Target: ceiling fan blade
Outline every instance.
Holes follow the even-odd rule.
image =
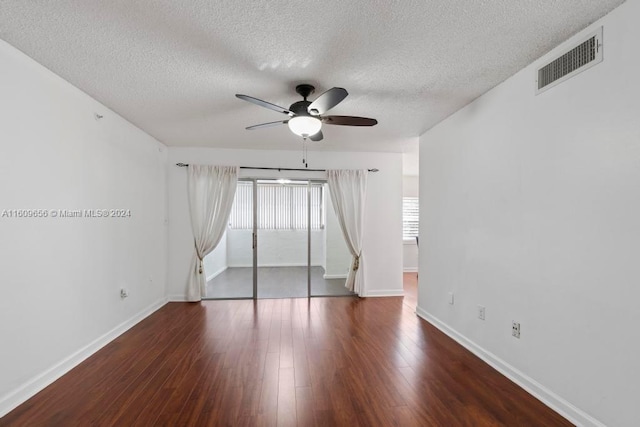
[[[241,94],[236,94],[237,99],[238,98],[252,103],[278,112],[286,114],[293,114],[285,108],[279,106],[259,99],[249,96]]]
[[[332,125],[360,126],[373,126],[378,123],[376,119],[362,117],[348,116],[326,116],[321,119],[324,123]]]
[[[310,114],[319,115],[323,114],[337,105],[343,100],[344,100],[349,93],[343,88],[335,87],[328,90],[322,94],[314,101],[308,106],[308,111]]]
[[[251,130],[269,127],[275,126],[288,123],[288,119],[283,121],[277,121],[259,124],[247,127],[246,126],[246,130]]]
[[[323,134],[321,130],[308,138],[312,141],[321,141],[323,138]]]

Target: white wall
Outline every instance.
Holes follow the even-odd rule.
[[[418,247],[414,238],[403,242],[403,272],[418,272]],[[403,178],[403,197],[419,197],[419,176],[409,176],[405,175]],[[407,154],[403,155],[406,159]]]
[[[0,218],[0,412],[0,417],[165,302],[166,230],[165,226],[166,148],[161,144],[91,98],[0,40],[0,211],[14,209],[128,209],[132,216],[127,218]],[[129,298],[122,300],[119,294],[121,286],[129,290]],[[105,116],[96,121],[94,113]]]
[[[258,234],[258,266],[306,266],[308,258],[307,230],[267,230],[259,229]],[[229,229],[227,233],[227,254],[229,267],[253,267],[252,236],[252,230]],[[321,266],[324,248],[323,234],[321,230],[311,230],[311,266]]]
[[[341,169],[380,168],[379,172],[370,174],[367,195],[367,216],[365,224],[364,249],[364,260],[366,264],[365,285],[365,296],[402,295],[402,248],[401,225],[402,165],[402,154],[390,153],[310,152],[309,157],[310,168],[334,168]],[[300,168],[300,151],[233,150],[198,148],[170,148],[169,153],[169,255],[168,292],[172,299],[184,298],[186,277],[192,253],[192,240],[189,222],[186,192],[186,170],[172,165],[178,162],[208,164]],[[323,178],[325,174],[308,172],[282,174],[243,170],[243,176],[307,178]]]
[[[419,197],[419,176],[411,176],[403,175],[403,197]]]
[[[419,139],[417,136],[415,139],[415,145],[409,148],[410,151],[403,153],[403,175],[408,176],[419,176]]]
[[[421,203],[419,312],[580,424],[638,425],[638,398],[640,394],[640,335],[635,328],[640,322],[640,261],[640,135],[640,57],[634,54],[640,35],[640,1],[629,0],[595,25],[604,25],[604,62],[539,95],[534,97],[534,72],[539,60],[423,135],[420,144],[420,193]],[[511,337],[511,320],[521,322],[521,339]],[[486,306],[486,322],[476,318],[477,305]],[[455,305],[447,304],[447,292],[455,292]]]

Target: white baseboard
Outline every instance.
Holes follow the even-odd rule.
[[[210,275],[206,277],[206,280],[207,282],[216,277],[226,270],[227,270],[228,266],[225,266]]]
[[[418,267],[405,267],[403,270],[404,273],[411,273],[418,272]]]
[[[168,302],[190,302],[188,299],[186,294],[178,295],[179,294],[175,294],[173,295],[169,295],[168,298]]]
[[[326,280],[333,279],[345,279],[346,281],[347,275],[345,274],[334,274],[330,275],[328,274],[324,274],[323,277],[323,279],[328,279]]]
[[[397,290],[383,290],[369,291],[363,296],[366,297],[393,297],[404,296],[404,292],[401,288]]]
[[[469,339],[420,307],[416,307],[416,314],[434,326],[484,361],[512,381],[552,409],[573,423],[579,426],[607,427],[605,425],[582,410],[578,408],[566,400],[495,355]]]
[[[1,397],[0,398],[0,417],[2,417],[52,383],[116,338],[167,303],[167,299],[163,297],[127,320],[121,323],[109,331],[40,374],[34,377],[16,389]]]

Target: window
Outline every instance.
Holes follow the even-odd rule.
[[[419,202],[417,197],[403,197],[403,239],[406,240],[414,239],[418,236],[419,224]]]
[[[273,181],[259,181],[257,185],[258,199],[258,229],[277,229],[306,230],[308,218],[307,205],[307,183],[303,181],[291,182],[284,184]],[[229,226],[233,229],[253,229],[253,205],[252,182],[238,181],[235,199],[230,215]],[[311,209],[311,229],[324,229],[322,209],[323,203],[323,186],[319,184],[312,184],[310,189]]]

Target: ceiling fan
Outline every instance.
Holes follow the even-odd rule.
[[[236,94],[237,98],[244,100],[269,109],[288,115],[289,119],[248,126],[246,130],[251,130],[286,124],[293,133],[313,141],[319,141],[324,138],[321,130],[322,124],[352,126],[373,126],[377,124],[377,120],[371,118],[348,116],[339,116],[323,115],[328,111],[336,106],[345,99],[348,93],[344,88],[334,87],[323,93],[312,102],[306,99],[315,91],[314,85],[306,84],[301,84],[296,87],[296,92],[303,97],[302,101],[295,102],[287,109],[271,103],[246,95]]]

